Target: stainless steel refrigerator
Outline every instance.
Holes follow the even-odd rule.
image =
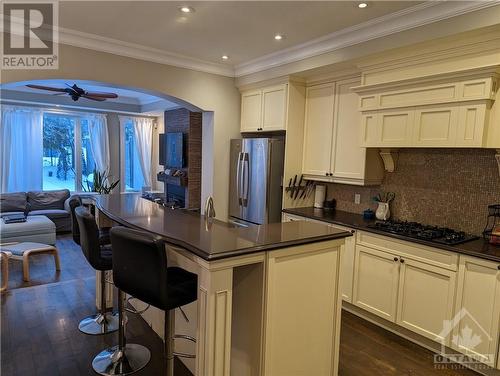
[[[284,140],[275,138],[248,138],[244,139],[231,139],[230,162],[229,213],[230,221],[234,223],[242,225],[263,224],[281,221],[282,187],[284,159]]]

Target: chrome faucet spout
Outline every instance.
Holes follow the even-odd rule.
[[[216,216],[213,199],[210,195],[206,200],[204,214],[206,218],[212,218]]]

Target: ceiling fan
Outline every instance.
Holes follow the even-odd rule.
[[[70,96],[73,101],[76,101],[82,97],[88,99],[96,101],[104,101],[108,99],[118,98],[118,95],[114,93],[96,92],[88,92],[74,84],[71,87],[68,83],[66,88],[57,88],[31,84],[25,85],[30,88],[51,91],[58,93],[53,95],[62,95],[66,94]]]

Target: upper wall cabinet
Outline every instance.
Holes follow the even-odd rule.
[[[261,89],[241,92],[241,132],[256,132],[269,131],[286,130],[287,108],[287,84],[281,84]]]
[[[361,126],[361,144],[366,147],[500,147],[492,140],[499,131],[500,125],[498,121],[490,120],[494,115],[491,109],[497,95],[498,86],[498,74],[489,72],[486,77],[465,78],[458,76],[445,80],[441,77],[435,77],[431,80],[412,80],[356,87],[354,90],[359,93],[359,109],[362,113]]]
[[[351,79],[312,86],[306,88],[306,104],[304,134],[303,173],[309,179],[357,185],[370,185],[379,184],[384,176],[380,158],[375,152],[366,149],[360,145],[360,127],[361,115],[358,110],[358,95],[351,91],[351,87],[359,84],[359,79]]]

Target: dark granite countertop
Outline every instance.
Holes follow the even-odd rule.
[[[308,218],[357,229],[407,241],[459,253],[473,256],[494,261],[500,262],[500,246],[491,245],[482,238],[457,245],[452,245],[438,244],[427,241],[389,233],[368,227],[368,225],[375,223],[376,219],[368,220],[364,219],[362,215],[343,211],[335,210],[331,211],[309,207],[302,208],[284,209],[283,212]]]
[[[167,243],[181,247],[207,260],[215,260],[257,252],[271,250],[304,244],[341,238],[352,236],[349,232],[337,230],[330,227],[306,222],[278,223],[248,227],[238,227],[222,221],[214,219],[206,221],[204,216],[196,212],[186,210],[165,208],[160,205],[142,198],[137,194],[112,194],[92,197],[97,207],[112,220],[125,226],[154,233],[164,238]]]

